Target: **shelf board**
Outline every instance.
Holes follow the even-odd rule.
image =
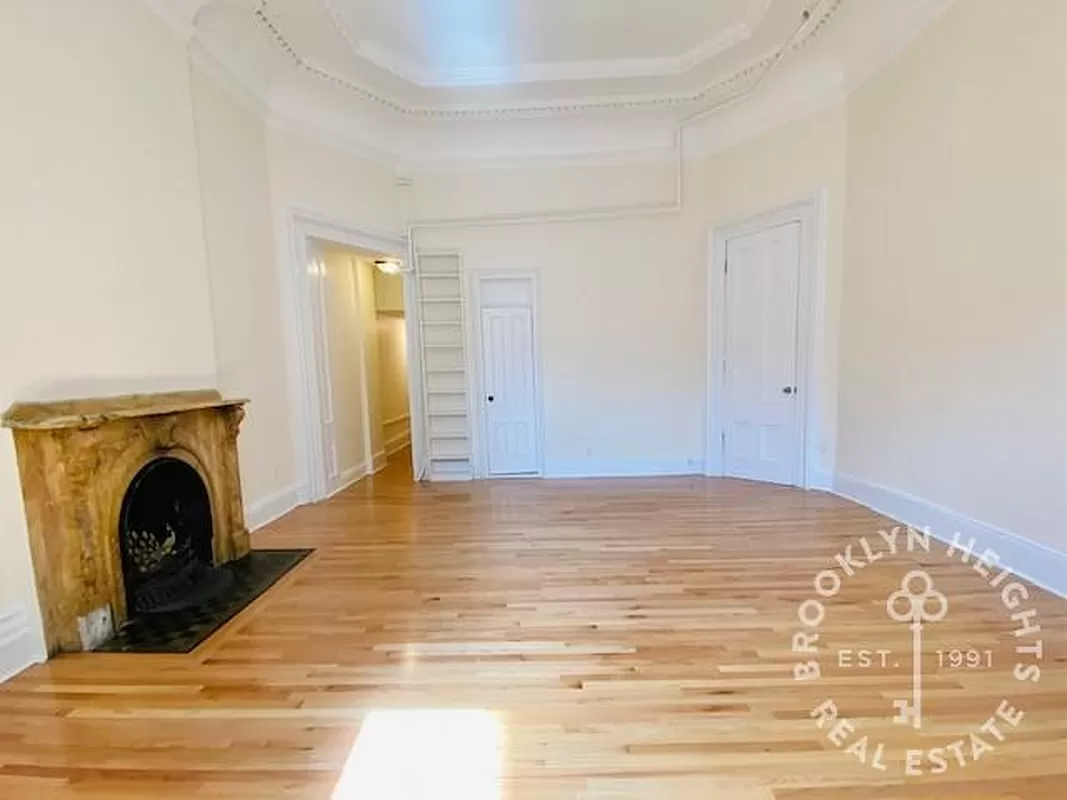
[[[462,304],[462,297],[457,296],[455,297],[424,297],[420,298],[420,302],[434,304]]]

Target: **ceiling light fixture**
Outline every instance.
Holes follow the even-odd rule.
[[[374,263],[377,268],[384,274],[391,275],[398,274],[402,268],[402,261],[395,259],[377,259]]]

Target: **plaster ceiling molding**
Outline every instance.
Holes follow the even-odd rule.
[[[208,0],[197,13],[196,34],[189,47],[190,61],[211,75],[247,106],[263,114],[269,109],[271,89],[293,72],[292,61],[264,37],[262,29],[252,23],[253,0]]]
[[[518,61],[513,57],[505,63],[480,63],[476,55],[460,64],[426,63],[425,54],[416,55],[402,50],[402,45],[356,35],[361,28],[356,10],[367,5],[369,0],[323,0],[331,18],[355,55],[420,87],[427,88],[482,86],[674,76],[690,71],[709,60],[751,38],[764,22],[771,7],[771,0],[731,0],[737,7],[736,19],[712,30],[707,37],[679,52],[638,57],[630,56],[634,43],[625,43],[612,58]],[[565,0],[567,4],[554,12],[581,10],[579,17],[596,19],[603,11],[589,11],[589,2],[582,7]],[[628,12],[625,0],[608,0],[613,15],[632,13],[637,6],[630,0]],[[402,0],[388,7],[404,14],[404,5],[425,5],[427,0]],[[656,7],[654,14],[670,20],[672,8]],[[550,9],[551,4],[561,0],[524,0],[538,3],[539,9]],[[633,25],[638,40],[648,40],[640,26]],[[684,19],[679,19],[678,27],[692,35]],[[556,26],[567,26],[568,20],[564,17],[556,22]],[[703,9],[713,9],[717,6],[704,4]]]
[[[412,103],[396,93],[383,91],[357,78],[358,71],[346,70],[334,61],[327,66],[318,56],[300,48],[281,21],[283,15],[287,24],[293,23],[298,14],[310,15],[306,1],[301,0],[301,12],[292,6],[293,0],[256,0],[254,16],[276,46],[289,57],[298,69],[341,87],[363,100],[374,103],[408,118],[441,119],[480,119],[525,118],[549,115],[653,109],[682,109],[712,104],[762,77],[762,73],[776,66],[783,56],[800,48],[822,31],[840,7],[844,0],[818,0],[810,10],[799,0],[785,0],[774,8],[792,8],[796,17],[787,26],[779,16],[778,27],[791,33],[783,54],[781,44],[719,74],[696,90],[589,94],[546,101],[540,98],[544,88],[532,98],[514,91],[502,97],[499,91],[493,92],[488,102],[474,102],[469,95],[457,101],[455,92],[444,95],[452,99],[452,103],[433,103],[434,97],[442,97],[441,93],[430,93],[425,103]],[[276,8],[286,10],[284,15],[276,14]],[[309,22],[303,34],[314,27]],[[807,19],[801,18],[801,10],[808,14]],[[305,36],[303,41],[310,41],[313,36]],[[347,43],[352,44],[350,34]]]
[[[743,21],[729,27],[706,39],[695,47],[684,53],[677,58],[676,74],[691,71],[701,64],[751,38],[764,22],[771,8],[771,0],[759,0],[752,3],[748,13]]]
[[[392,5],[382,0],[142,0],[189,44],[190,59],[275,127],[400,169],[514,167],[520,164],[624,162],[676,158],[675,137],[681,120],[686,119],[683,157],[694,158],[744,141],[769,128],[841,98],[916,38],[954,0],[742,0],[718,5],[736,12],[716,29],[693,31],[699,53],[679,38],[672,39],[677,54],[641,49],[632,60],[662,59],[691,60],[679,74],[600,78],[574,74],[569,78],[489,85],[419,86],[353,52],[353,42],[414,36],[426,22],[417,18],[397,17],[407,32],[339,28],[331,12],[349,3],[370,3],[376,9]],[[516,62],[524,65],[611,62],[622,40],[610,39],[616,50],[605,50],[605,42],[570,41],[570,50],[528,53],[517,49]],[[400,4],[437,3],[452,8],[472,4],[539,9],[531,0],[397,0]],[[657,10],[648,0],[622,0],[622,9]],[[711,0],[668,0],[699,9]],[[593,9],[599,0],[566,1]],[[747,36],[741,37],[738,21],[745,22]],[[810,17],[798,27],[804,9]]]

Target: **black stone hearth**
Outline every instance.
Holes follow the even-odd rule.
[[[181,607],[133,616],[114,637],[99,647],[97,651],[137,653],[188,653],[241,611],[311,553],[310,549],[254,550],[243,558],[214,569],[224,575],[221,591],[201,597],[194,604],[184,603]]]

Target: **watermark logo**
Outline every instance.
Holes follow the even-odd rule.
[[[831,566],[816,573],[813,582],[814,595],[797,606],[798,629],[792,634],[793,676],[797,682],[832,684],[834,678],[864,672],[888,677],[897,686],[897,676],[910,673],[910,693],[890,700],[882,717],[865,708],[863,717],[847,715],[848,708],[831,696],[821,700],[810,711],[811,720],[828,742],[856,761],[881,772],[909,776],[936,775],[964,767],[989,755],[1020,726],[1026,714],[1010,697],[1018,684],[1039,683],[1044,650],[1037,610],[1029,604],[1030,589],[1009,570],[999,565],[999,555],[987,548],[979,554],[974,539],[964,543],[958,533],[948,545],[937,543],[928,531],[908,527],[879,532],[878,539],[861,538],[836,555]],[[1004,682],[1002,700],[949,740],[932,748],[924,701],[924,681],[932,675],[944,682],[944,676],[986,670]],[[1014,643],[1006,655],[1002,648],[974,646],[969,641],[952,642],[953,633],[967,635],[967,621],[952,627],[955,603],[933,573],[956,562],[970,567],[994,598]],[[859,621],[855,603],[844,605],[850,617],[847,626],[827,637],[825,628],[849,582],[876,569],[904,572],[899,579],[894,576],[879,614]],[[893,647],[840,647],[842,631],[863,631],[862,622],[878,624],[879,615],[893,644],[907,642]],[[893,736],[895,750],[882,738],[887,727],[899,727],[912,731]],[[946,573],[954,586],[965,580],[957,568]],[[920,558],[924,567],[907,569],[905,559],[911,567]],[[981,638],[986,643],[998,640],[994,633]],[[901,737],[915,740],[900,748]],[[1011,670],[1002,662],[1007,655]]]
[[[924,623],[936,622],[944,619],[948,611],[948,601],[944,594],[934,590],[933,581],[927,572],[914,569],[905,576],[899,589],[891,594],[886,603],[886,611],[890,618],[898,622],[909,622],[912,633],[912,699],[901,699],[893,701],[898,713],[893,721],[899,724],[910,724],[916,729],[922,729],[922,636]],[[913,588],[914,584],[921,584],[921,589]],[[929,602],[932,609],[926,608]]]

